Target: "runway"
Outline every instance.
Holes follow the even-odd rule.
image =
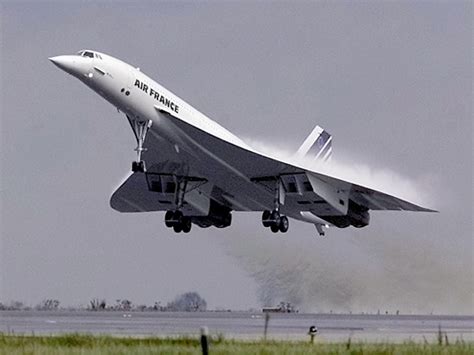
[[[104,311],[100,312],[82,311],[0,311],[0,332],[20,334],[44,334],[77,333],[102,334],[129,336],[173,336],[198,335],[201,326],[208,326],[211,335],[223,334],[225,338],[246,339],[262,339],[264,331],[265,315],[261,313],[241,312],[210,312],[188,313],[156,312],[130,312]],[[272,313],[268,324],[268,339],[301,340],[308,339],[307,333],[310,326],[315,325],[318,329],[317,341],[346,341],[349,337],[353,340],[382,341],[400,342],[410,340],[436,342],[440,326],[441,331],[446,334],[450,341],[461,339],[474,342],[474,316],[368,315],[318,314],[288,314]]]

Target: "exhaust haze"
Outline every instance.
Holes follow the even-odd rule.
[[[430,313],[457,312],[462,313],[472,308],[472,282],[469,271],[469,265],[464,265],[456,260],[446,258],[446,246],[442,243],[432,243],[424,237],[398,227],[396,222],[391,224],[380,220],[384,212],[373,213],[371,226],[358,230],[351,228],[340,230],[330,227],[325,238],[316,237],[316,231],[309,231],[308,235],[266,235],[261,238],[250,230],[243,240],[229,239],[224,248],[239,261],[258,284],[259,299],[263,305],[276,305],[281,301],[290,302],[305,312],[378,312]],[[255,149],[272,157],[281,158],[290,163],[309,168],[391,194],[425,206],[426,201],[434,202],[433,180],[428,184],[423,184],[427,177],[413,181],[386,168],[381,170],[373,169],[367,164],[341,159],[336,150],[331,162],[322,164],[295,157],[289,148],[275,147],[270,144],[253,139],[245,139]],[[426,213],[410,217],[424,219]],[[461,290],[454,296],[452,290]],[[299,222],[292,220],[293,225]],[[395,217],[392,213],[389,218]]]
[[[315,241],[313,246],[308,246],[306,239],[296,236],[290,240],[278,235],[274,237],[266,236],[262,239],[250,234],[237,241],[232,240],[225,246],[229,253],[238,259],[247,271],[257,281],[259,299],[263,305],[277,305],[280,301],[291,302],[304,312],[367,312],[374,313],[378,310],[393,313],[398,310],[403,313],[469,313],[472,307],[472,281],[465,266],[454,261],[449,264],[439,262],[444,259],[441,250],[420,241],[413,241],[413,236],[407,235],[402,238],[385,233],[374,237],[364,235],[358,232],[343,239],[335,239],[341,236],[330,230],[325,240]]]

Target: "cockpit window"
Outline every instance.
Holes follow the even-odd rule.
[[[100,57],[95,53],[90,51],[82,50],[80,51],[76,54],[83,57],[87,57],[94,58],[94,54],[95,56],[96,57]]]

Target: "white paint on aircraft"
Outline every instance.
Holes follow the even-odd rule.
[[[166,211],[165,224],[177,232],[189,232],[192,224],[202,227],[214,226],[220,228],[231,226],[233,211],[263,211],[262,224],[275,232],[286,232],[288,228],[288,217],[314,224],[319,234],[324,235],[324,228],[331,226],[343,228],[352,226],[359,228],[369,225],[369,210],[380,210],[433,211],[379,191],[331,176],[258,152],[229,131],[194,108],[139,70],[124,62],[106,54],[90,50],[83,50],[75,55],[66,55],[49,58],[56,66],[80,80],[125,114],[137,141],[137,159],[132,164],[132,173],[114,193],[111,198],[111,207],[121,212],[137,212]],[[332,153],[332,136],[317,125],[298,150],[297,156],[323,161],[329,160]]]

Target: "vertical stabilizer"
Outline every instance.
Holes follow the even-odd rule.
[[[300,147],[297,152],[297,156],[309,158],[315,160],[322,161],[326,162],[330,160],[332,153],[332,136],[325,130],[321,127],[317,125],[309,135]]]

